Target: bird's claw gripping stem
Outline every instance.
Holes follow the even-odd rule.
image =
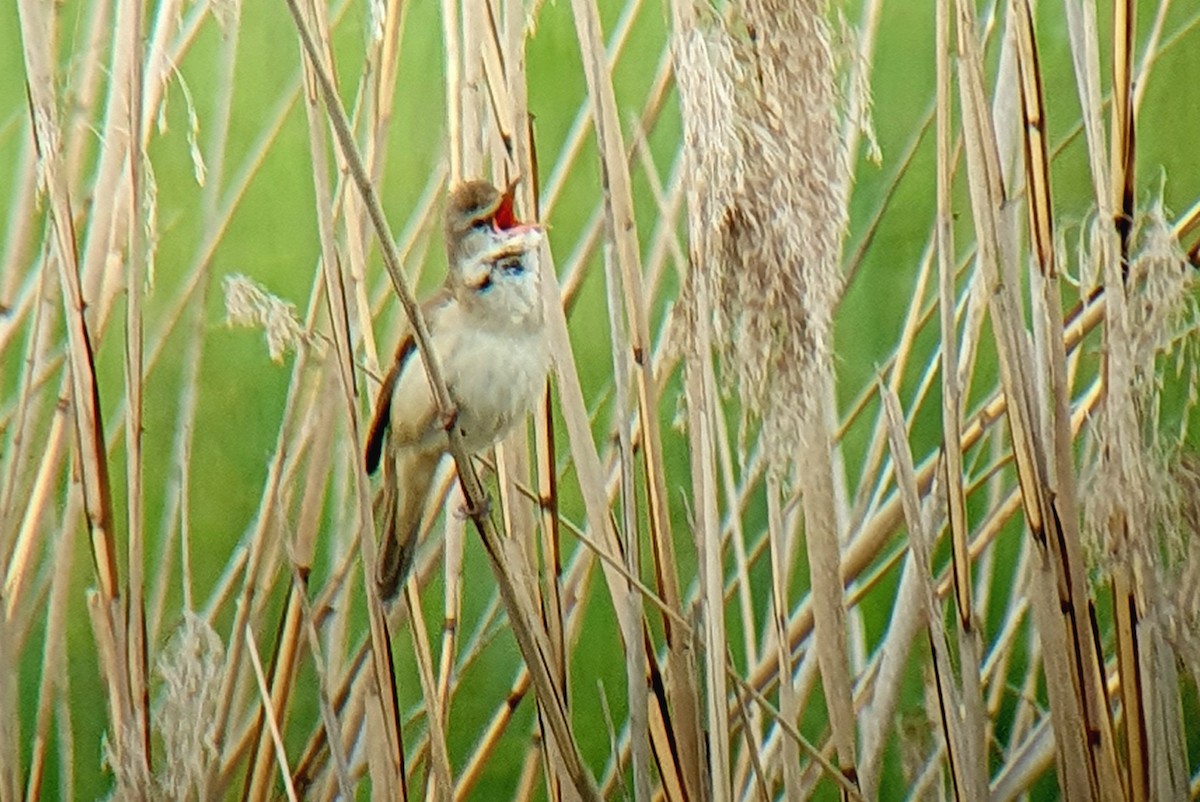
[[[479,520],[490,515],[492,504],[489,494],[485,493],[477,504],[472,505],[469,500],[460,505],[456,511],[458,516],[463,520],[471,519],[475,520]]]

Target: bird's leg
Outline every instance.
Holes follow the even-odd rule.
[[[448,435],[457,423],[459,416],[459,410],[455,404],[441,416],[441,423],[444,430]]]
[[[471,519],[477,521],[489,516],[491,512],[492,504],[490,496],[485,489],[484,494],[477,504],[472,504],[469,500],[465,500],[463,504],[459,505],[455,513],[461,520]]]

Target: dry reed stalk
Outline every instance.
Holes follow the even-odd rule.
[[[303,597],[307,581],[291,583],[280,622],[270,669],[270,704],[259,712],[255,726],[257,739],[250,753],[243,797],[250,799],[262,799],[271,791],[271,777],[276,769],[272,764],[273,746],[270,740],[273,734],[264,726],[268,717],[278,721],[287,721],[288,702],[292,699],[301,648],[300,639],[306,635]],[[310,413],[317,419],[312,429],[316,432],[316,441],[309,450],[307,471],[299,517],[300,527],[287,553],[288,566],[301,577],[307,577],[311,570],[316,534],[317,513],[323,501],[324,483],[329,469],[333,428],[327,408],[317,404]],[[333,374],[329,369],[326,384],[333,384]]]
[[[1041,435],[1043,428],[1034,401],[1034,387],[1022,349],[1020,305],[1016,295],[1013,245],[1005,232],[1002,209],[1004,193],[994,126],[982,103],[983,91],[973,13],[960,2],[957,12],[959,52],[966,68],[959,73],[973,210],[980,243],[980,263],[989,284],[1000,289],[989,301],[1008,404],[1008,418],[1028,526],[1041,558],[1034,585],[1035,615],[1046,653],[1047,684],[1056,725],[1060,775],[1066,794],[1105,798],[1117,788],[1109,719],[1096,674],[1096,647],[1089,624],[1090,610],[1078,560],[1069,558],[1080,546],[1062,526],[1064,511],[1058,505],[1054,480],[1047,472],[1049,459]]]
[[[937,204],[936,235],[941,344],[942,404],[942,425],[945,448],[943,473],[952,548],[956,596],[960,626],[970,631],[974,608],[972,602],[970,565],[966,555],[969,530],[963,488],[963,454],[961,448],[962,389],[959,381],[954,269],[955,258],[951,201],[953,161],[951,150],[950,43],[949,4],[939,3],[937,7],[936,38],[937,103],[936,112],[938,162],[937,167]]]
[[[374,712],[368,706],[368,721],[382,727],[387,748],[370,750],[375,792],[396,795],[404,789],[404,762],[389,636],[383,609],[375,584],[370,579],[375,573],[375,540],[369,535],[359,539],[363,560],[375,690],[374,699],[381,706]],[[332,52],[329,43],[328,22],[316,7],[310,9],[312,21],[320,34],[324,49],[319,52],[308,22],[294,2],[287,4],[298,29],[314,82],[319,91],[337,139],[341,156],[349,166],[376,231],[384,243],[389,272],[402,290],[401,294],[410,315],[416,308],[400,274],[395,248],[354,142],[351,131],[331,76]],[[332,231],[327,227],[322,239],[326,248],[323,261],[330,304],[330,317],[335,327],[341,389],[353,442],[360,442],[352,353],[346,316],[348,310],[343,293],[343,282],[332,252]],[[355,483],[359,525],[369,533],[373,530],[367,480],[360,462],[355,460]],[[423,347],[428,341],[428,331],[422,319],[415,322]],[[329,194],[318,192],[318,200],[325,199],[318,209],[328,209]],[[439,406],[445,411],[447,398],[444,392],[438,396]],[[435,364],[429,368],[436,385],[440,378]],[[310,131],[320,130],[314,118],[310,118]]]
[[[428,741],[431,746],[431,758],[432,770],[428,772],[424,798],[436,800],[449,798],[454,785],[453,772],[450,766],[445,727],[448,711],[440,702],[432,664],[432,652],[427,631],[421,614],[420,601],[411,583],[405,583],[405,601],[408,612],[408,619],[413,639],[421,691],[425,704],[429,734]]]
[[[337,355],[329,374],[328,384],[331,391],[350,389],[342,394],[351,410],[354,406],[354,383],[349,331],[348,308],[334,243],[333,192],[327,177],[327,147],[316,94],[310,86],[305,105],[310,135],[310,149],[316,200],[324,295]],[[242,797],[249,800],[264,799],[271,791],[273,770],[270,738],[275,734],[263,726],[277,719],[285,721],[301,654],[302,618],[300,598],[305,586],[291,585],[279,627],[271,666],[269,704],[260,711],[256,721]],[[314,531],[298,539],[288,556],[304,577],[311,569]],[[324,473],[313,472],[312,467],[325,457],[323,449],[310,456],[310,480],[305,497],[305,506],[318,490],[313,485],[314,479]],[[312,520],[316,512],[302,507],[300,521]],[[327,419],[324,426],[317,425],[318,431],[329,430],[335,422]],[[328,22],[317,16],[317,26],[327,31]],[[331,60],[326,33],[326,58]],[[324,418],[322,411],[314,411],[318,418]]]
[[[43,776],[50,738],[50,721],[57,689],[60,698],[69,685],[69,675],[65,631],[71,560],[71,537],[62,537],[55,553],[55,570],[50,593],[50,609],[42,663],[42,678],[38,693],[38,715],[25,792],[25,799],[39,799],[42,793]],[[71,504],[65,512],[77,521],[79,512],[76,504]],[[67,523],[65,535],[72,535],[77,524]],[[63,725],[63,709],[58,710],[59,724]],[[14,773],[18,763],[12,762]],[[70,720],[68,716],[66,723],[69,730]],[[59,760],[66,756],[60,753]],[[18,793],[12,799],[20,798]]]
[[[594,4],[581,1],[573,4],[592,108],[604,177],[606,218],[622,274],[632,356],[635,365],[642,436],[643,463],[650,528],[650,540],[659,592],[672,610],[681,610],[678,572],[666,502],[665,474],[657,415],[659,393],[651,361],[646,358],[650,345],[647,309],[629,177],[609,70],[601,46],[598,15]],[[695,794],[699,788],[699,697],[682,642],[674,637],[672,625],[664,621],[668,652],[667,681],[672,710],[672,728],[688,786]],[[723,726],[710,734],[717,739],[715,763],[720,767],[729,736]],[[711,567],[721,565],[720,559],[710,565],[707,582],[718,588],[723,582],[723,570],[713,577]],[[635,743],[634,773],[649,763],[645,756],[638,756]],[[631,568],[636,565],[636,557],[629,556]],[[630,683],[636,682],[631,664]],[[635,697],[640,701],[646,698],[640,691]],[[717,671],[719,688],[725,687]]]
[[[89,323],[85,318],[84,292],[80,277],[80,264],[63,153],[50,43],[42,33],[49,22],[44,9],[23,2],[19,7],[30,107],[39,167],[39,188],[48,198],[53,235],[51,257],[59,269],[68,340],[69,382],[76,458],[100,589],[89,605],[108,688],[118,775],[126,783],[137,783],[128,772],[139,764],[136,755],[125,759],[125,750],[137,748],[138,740],[127,731],[134,724],[135,714],[123,662],[127,654],[119,599],[120,594],[107,459]],[[113,69],[115,85],[127,81],[130,62],[122,59]],[[110,119],[128,106],[118,103],[115,111],[110,105]],[[124,140],[114,133],[112,143],[119,151]],[[142,768],[148,765],[149,756],[142,752]],[[86,268],[92,261],[85,259],[81,264]],[[98,233],[88,243],[102,239]],[[128,125],[128,119],[122,117],[121,126]],[[101,225],[94,232],[108,230]],[[108,191],[119,196],[110,185]]]
[[[298,798],[295,789],[292,785],[287,764],[286,751],[283,744],[278,722],[272,710],[269,697],[270,693],[259,656],[254,641],[253,634],[248,628],[245,632],[246,636],[247,649],[266,713],[266,718],[279,767],[280,773],[283,780],[288,799],[292,802],[297,802]]]
[[[490,112],[492,135],[487,139],[497,185],[508,179],[509,171],[519,179],[518,198],[522,219],[543,220],[539,201],[540,179],[527,89],[526,54],[529,21],[520,1],[510,0],[499,8],[477,7],[477,23],[486,44],[480,60],[486,83],[486,105]],[[550,547],[542,553],[545,569],[539,571],[538,521],[554,528],[552,508],[530,504],[520,488],[532,470],[528,434],[520,429],[510,434],[496,449],[496,465],[506,532],[519,539],[524,555],[525,576],[532,606],[540,613],[539,625],[545,630],[555,690],[566,703],[568,717],[572,716],[574,704],[569,677],[568,648],[563,637],[566,626],[561,608],[556,533],[551,529],[544,530],[542,542]],[[548,799],[574,799],[574,792],[562,779],[564,775],[561,748],[540,713],[537,719],[538,732],[527,754],[527,769],[540,762]],[[535,427],[539,482],[544,482],[540,472],[555,470],[546,451],[553,446],[546,441],[549,407],[536,416]],[[540,573],[545,581],[536,581]]]
[[[610,249],[606,249],[604,262],[615,392],[614,401],[618,419],[617,438],[620,468],[620,492],[618,517],[621,548],[627,570],[632,577],[641,575],[640,556],[641,540],[637,516],[632,443],[629,419],[631,409],[628,381],[630,367],[626,358],[626,333],[620,310],[621,279],[614,264],[614,257]],[[640,802],[650,799],[649,779],[650,775],[649,734],[647,718],[648,690],[645,678],[645,664],[647,657],[644,641],[636,636],[626,643],[625,656],[629,711],[629,726],[634,784],[634,798]],[[643,615],[641,594],[630,584],[623,603],[627,606],[626,616],[632,620],[641,620]]]
[[[658,420],[659,391],[648,355],[651,349],[647,308],[625,145],[617,115],[611,73],[601,37],[598,11],[594,2],[579,0],[572,3],[601,161],[607,228],[616,261],[620,267],[629,341],[637,387],[639,416],[643,434],[641,442],[650,542],[659,592],[670,609],[681,610],[678,569],[667,509],[665,474]],[[666,682],[671,705],[670,730],[684,770],[685,784],[694,795],[700,788],[699,697],[685,649],[668,620],[663,622],[668,651]],[[637,629],[628,625],[624,630],[630,705],[639,708],[631,717],[636,799],[645,800],[650,792],[644,781],[650,764],[643,709],[647,699],[641,642]],[[638,569],[640,546],[628,518],[624,554],[631,572]],[[714,763],[728,772],[726,748],[728,733],[719,727],[712,735]],[[614,604],[628,607],[626,622],[641,618],[641,604],[631,587],[622,602],[614,595]],[[707,579],[719,587],[723,580],[723,571]],[[716,672],[720,689],[724,689],[723,672]],[[622,370],[623,360],[616,360],[615,369]],[[632,481],[632,470],[627,472],[627,481]]]
[[[901,520],[902,512],[899,499],[893,496],[880,506],[858,528],[858,534],[849,544],[843,557],[842,570],[847,582],[854,582],[885,547],[888,535],[895,531]],[[1007,403],[1003,394],[997,393],[983,403],[964,429],[962,449],[966,451],[976,446],[1005,414]],[[1067,330],[1065,346],[1069,353],[1079,347],[1083,337],[1103,321],[1104,304],[1101,298],[1081,309]],[[802,602],[792,613],[788,626],[788,639],[791,650],[796,651],[813,630],[812,610],[808,603]],[[760,661],[749,673],[750,682],[757,688],[766,688],[775,681],[773,661]],[[934,455],[917,468],[917,481],[922,495],[928,493],[940,463]],[[1093,391],[1076,403],[1073,417],[1074,431],[1078,432],[1082,422],[1097,403],[1098,395]],[[1019,494],[1015,493],[1010,498],[1019,500]]]

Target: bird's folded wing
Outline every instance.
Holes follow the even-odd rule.
[[[397,380],[405,365],[415,350],[415,340],[411,330],[400,342],[393,362],[381,385],[369,431],[365,449],[365,464],[368,474],[372,474],[377,470],[380,460],[384,438],[389,428],[393,395]]]
[[[385,436],[393,426],[391,410],[397,387],[403,381],[402,402],[413,406],[404,413],[405,425],[390,433],[400,443],[411,443],[428,437],[436,415],[436,405],[423,370],[404,372],[416,349],[414,333],[409,328],[400,340],[391,366],[380,387],[365,447],[365,464],[368,474],[373,474],[379,466]],[[438,318],[451,299],[449,292],[443,287],[421,306],[430,330],[436,330]]]

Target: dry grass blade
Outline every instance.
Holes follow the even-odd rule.
[[[937,212],[936,231],[940,324],[941,328],[942,420],[944,456],[944,481],[952,546],[955,588],[960,626],[968,632],[972,629],[971,567],[966,553],[969,531],[963,486],[962,421],[962,389],[959,383],[958,346],[954,284],[955,257],[951,201],[953,166],[951,141],[950,50],[950,11],[948,2],[939,2],[937,6],[936,31],[937,63]]]
[[[955,799],[961,800],[981,799],[985,796],[986,780],[985,767],[978,752],[969,745],[969,735],[961,714],[965,708],[961,694],[952,682],[953,673],[941,607],[928,576],[931,566],[931,537],[920,502],[911,453],[907,441],[900,401],[893,391],[881,387],[896,475],[898,489],[903,505],[916,568],[914,574],[918,579],[933,656],[934,680]]]

